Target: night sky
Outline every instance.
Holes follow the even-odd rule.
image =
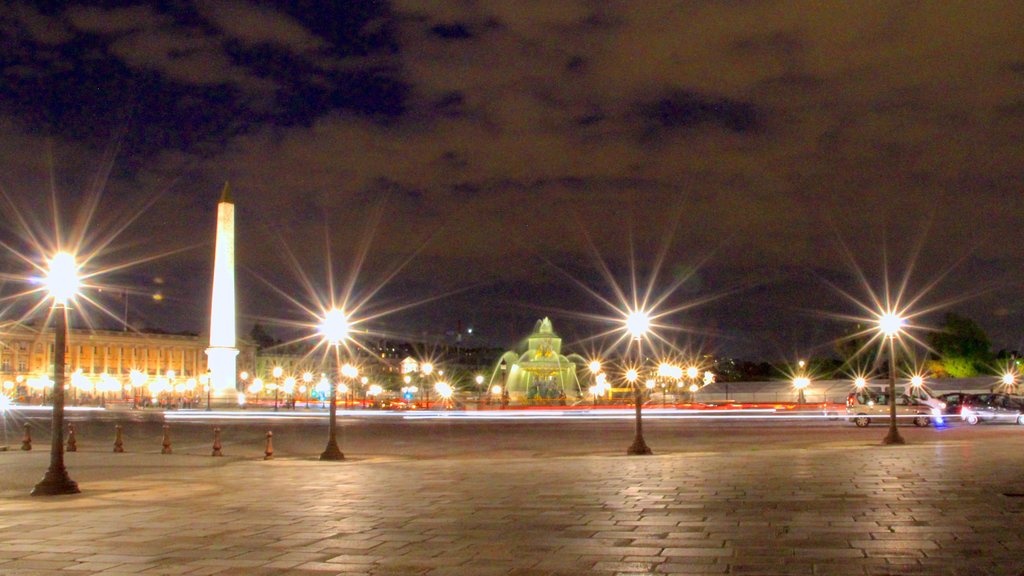
[[[92,189],[104,188],[97,227],[110,227],[159,194],[153,206],[111,246],[115,260],[181,247],[185,251],[117,273],[109,281],[131,287],[131,320],[150,327],[202,331],[207,313],[216,201],[224,182],[230,180],[237,206],[240,307],[243,328],[258,318],[299,318],[301,313],[267,283],[308,302],[297,269],[325,290],[326,235],[337,285],[352,279],[362,245],[369,248],[354,285],[364,295],[402,266],[370,303],[374,311],[442,296],[380,319],[379,328],[401,337],[430,339],[473,326],[472,344],[510,345],[545,314],[572,341],[608,327],[573,315],[611,313],[572,279],[610,298],[614,292],[597,265],[602,260],[628,292],[631,251],[643,286],[669,243],[654,293],[685,279],[667,301],[670,306],[718,295],[722,297],[664,320],[687,330],[668,337],[715,353],[780,359],[830,351],[832,339],[848,326],[820,314],[858,312],[827,284],[831,282],[866,298],[841,247],[847,246],[872,284],[881,286],[884,258],[896,278],[914,264],[908,290],[915,293],[952,266],[924,303],[971,297],[947,307],[979,320],[997,347],[1022,348],[1024,270],[1024,4],[1011,2],[772,2],[394,1],[0,3],[0,184],[31,217],[46,222],[45,191],[55,182],[61,210],[74,215]],[[921,321],[937,324],[942,311]]]

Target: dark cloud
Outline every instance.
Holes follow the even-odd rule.
[[[467,40],[473,37],[468,27],[461,23],[449,23],[445,24],[437,24],[430,27],[430,32],[439,38],[446,40]]]
[[[864,258],[910,252],[917,232],[933,224],[919,267],[924,275],[956,258],[951,247],[978,246],[972,258],[1000,264],[974,269],[1007,285],[1024,285],[1022,171],[1020,45],[1024,45],[1024,7],[990,0],[961,5],[822,3],[784,9],[770,2],[610,3],[513,1],[492,3],[418,0],[280,3],[230,0],[200,4],[151,2],[9,3],[0,15],[2,90],[0,98],[0,166],[7,181],[40,183],[25,173],[47,174],[45,137],[54,142],[61,169],[78,174],[89,167],[89,154],[124,132],[116,193],[175,182],[165,211],[190,214],[194,230],[212,226],[212,208],[223,180],[232,179],[239,208],[240,259],[266,276],[289,276],[274,258],[278,234],[302,244],[309,266],[323,266],[309,229],[327,221],[339,262],[362,238],[366,216],[385,200],[365,269],[374,273],[420,249],[388,297],[414,297],[487,281],[485,292],[419,310],[408,322],[446,323],[473,316],[482,332],[488,316],[512,339],[511,325],[544,309],[591,310],[602,306],[549,268],[554,261],[604,291],[589,241],[623,279],[631,244],[645,273],[681,213],[665,270],[682,269],[715,252],[690,296],[738,283],[759,288],[678,320],[722,329],[724,349],[784,351],[829,329],[818,320],[797,320],[792,310],[843,307],[806,276],[809,270],[857,286],[834,246],[839,234]],[[1003,340],[1015,339],[1024,311],[983,298],[973,308]],[[154,217],[149,229],[162,238],[181,237],[184,224]],[[207,270],[207,252],[176,259],[172,271]],[[971,277],[953,275],[951,292],[969,290]],[[263,299],[252,296],[244,305],[258,315]],[[559,324],[566,332],[585,333],[588,326]]]
[[[132,154],[148,155],[171,147],[205,157],[234,136],[262,123],[308,125],[313,119],[341,109],[382,119],[397,116],[404,110],[407,88],[386,58],[395,49],[388,28],[374,22],[385,15],[377,3],[349,3],[310,13],[293,7],[304,19],[318,22],[310,27],[300,18],[269,8],[234,2],[202,4],[198,10],[184,6],[156,4],[109,8],[101,4],[72,6],[63,12],[50,8],[44,12],[18,4],[14,21],[25,31],[37,30],[42,22],[67,22],[75,32],[54,36],[65,41],[52,48],[53,38],[40,38],[34,33],[11,34],[11,48],[0,55],[0,66],[5,70],[5,96],[0,102],[0,111],[22,120],[31,130],[91,139],[98,144],[125,128],[124,148]],[[316,31],[330,29],[325,38]]]
[[[756,107],[751,103],[734,100],[723,97],[710,97],[675,88],[662,97],[638,103],[636,108],[640,116],[649,123],[650,129],[682,129],[708,125],[739,133],[755,132],[760,124]]]

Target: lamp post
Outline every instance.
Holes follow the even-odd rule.
[[[212,387],[210,384],[210,373],[208,372],[200,375],[199,380],[200,384],[203,385],[207,395],[206,411],[211,411]]]
[[[1011,394],[1015,393],[1017,381],[1017,377],[1015,373],[1011,371],[1008,371],[1001,375],[1000,381],[1005,391]]]
[[[446,410],[450,410],[452,406],[452,401],[454,394],[454,390],[451,385],[444,381],[435,382],[435,389],[440,397],[442,398],[442,404]]]
[[[883,445],[903,445],[905,441],[897,429],[896,410],[896,375],[895,340],[906,321],[894,312],[886,312],[878,317],[878,328],[884,337],[888,339],[889,349],[889,394],[890,424],[888,432],[883,441]]]
[[[429,378],[433,372],[434,368],[430,362],[421,364],[421,372],[424,378]],[[430,386],[424,381],[422,388],[424,392],[425,402],[425,409],[430,409]]]
[[[642,388],[636,383],[639,375],[635,368],[631,368],[627,370],[626,379],[632,386],[634,391],[635,411],[635,434],[633,442],[627,450],[627,455],[649,455],[653,453],[644,440],[642,425]],[[642,341],[650,327],[650,319],[646,312],[639,310],[630,312],[625,321],[625,327],[631,339],[636,344],[638,364],[643,362]]]
[[[305,406],[308,410],[309,406],[310,387],[312,384],[313,378],[313,374],[307,370],[302,377],[303,381],[306,388],[305,397]]]
[[[49,467],[42,480],[37,483],[31,492],[32,496],[74,494],[80,492],[77,483],[70,478],[65,467],[63,439],[64,425],[64,393],[67,327],[68,300],[76,294],[80,286],[75,259],[70,253],[59,252],[49,261],[49,269],[45,283],[50,296],[53,300],[52,312],[56,319],[55,334],[53,402],[51,425],[51,450]]]
[[[289,376],[284,379],[283,389],[286,396],[286,408],[290,402],[290,406],[294,411],[295,403],[296,380],[293,376]],[[289,397],[292,399],[289,401]]]
[[[587,366],[592,378],[592,386],[589,388],[594,391],[593,398],[595,408],[597,405],[597,391],[602,388],[597,381],[597,376],[602,370],[601,362],[595,359],[590,361]]]
[[[283,374],[283,368],[280,366],[275,366],[272,371],[272,377],[276,379],[274,391],[275,392],[274,405],[274,412],[278,411],[279,397],[279,392],[281,385],[281,378]]]
[[[793,378],[793,385],[797,392],[797,403],[801,405],[806,404],[805,390],[810,384],[810,379],[805,376],[801,375]]]
[[[326,313],[318,326],[318,331],[329,346],[333,346],[337,357],[339,344],[349,335],[349,324],[348,319],[344,312],[338,309],[332,309]],[[325,449],[320,456],[321,461],[340,461],[345,459],[337,443],[336,436],[336,379],[330,379],[330,386],[329,422],[328,439]]]

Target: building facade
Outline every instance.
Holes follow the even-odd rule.
[[[66,356],[67,373],[80,372],[89,377],[109,376],[125,380],[133,370],[152,377],[165,375],[170,371],[180,378],[198,378],[207,372],[205,352],[208,344],[200,335],[187,335],[97,330],[71,329],[68,334]],[[54,333],[50,328],[39,329],[19,326],[0,332],[0,377],[6,382],[53,374]],[[252,344],[240,343],[239,370],[252,370],[255,364],[255,348]]]

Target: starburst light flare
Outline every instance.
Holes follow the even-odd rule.
[[[638,339],[644,337],[651,328],[651,320],[649,314],[643,310],[633,310],[626,316],[625,323],[625,329],[633,339]]]
[[[334,346],[344,341],[348,338],[350,329],[349,319],[343,310],[336,308],[331,308],[323,317],[317,327],[319,334],[323,337],[327,344]]]

